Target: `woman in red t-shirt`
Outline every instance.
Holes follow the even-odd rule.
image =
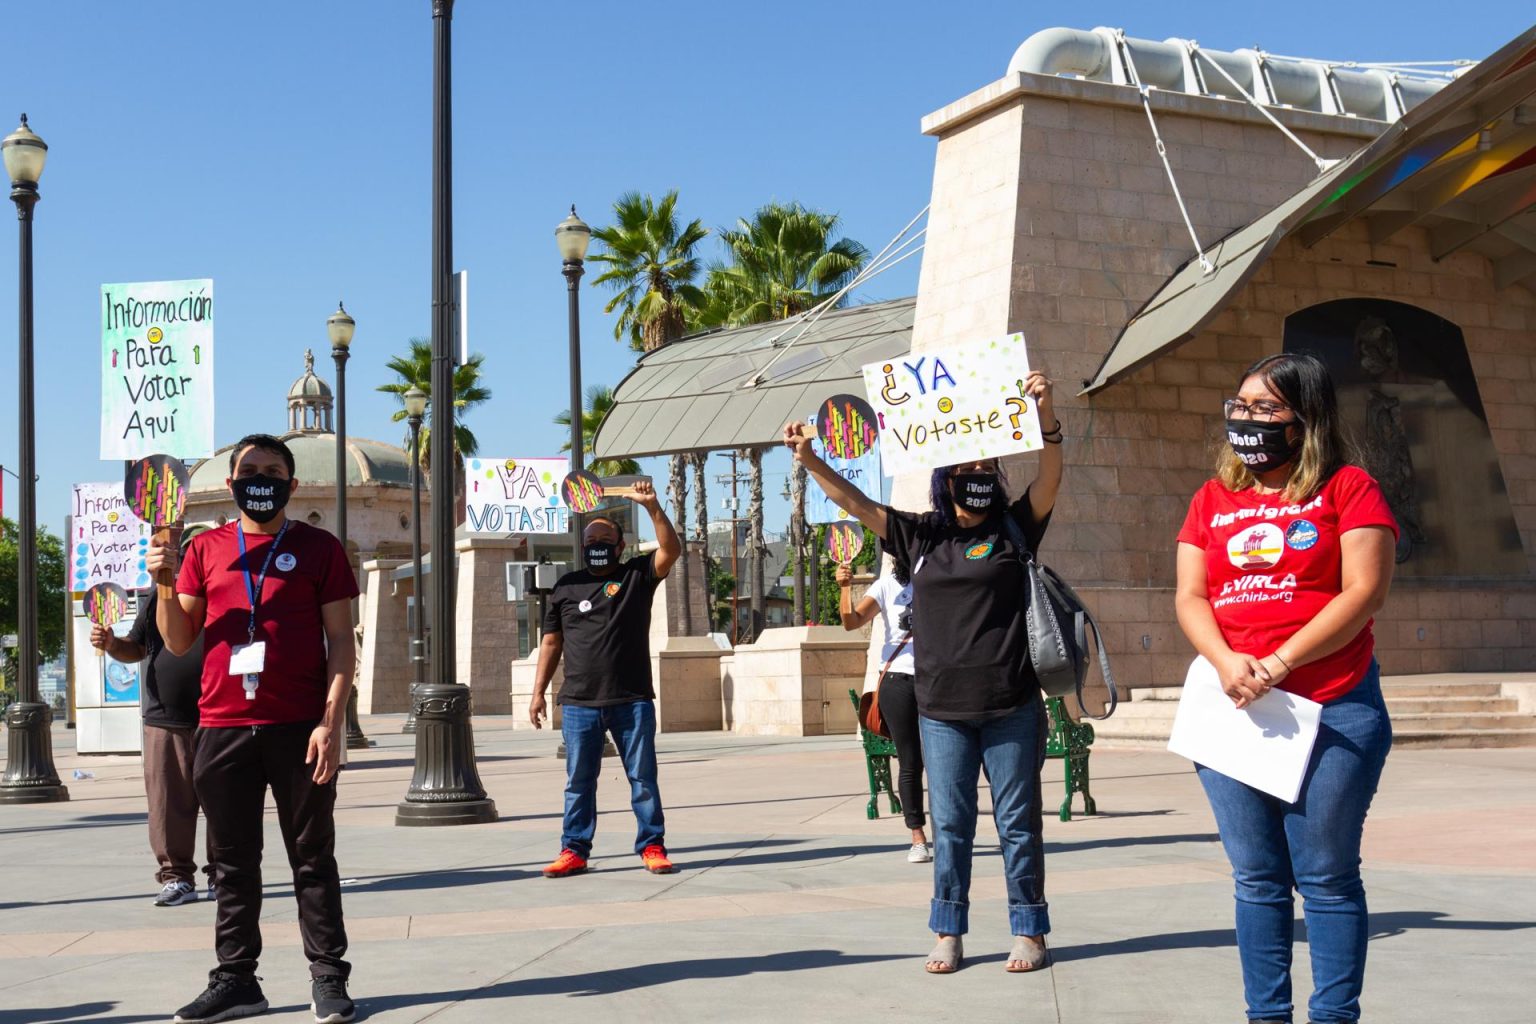
[[[1319,732],[1298,800],[1291,804],[1197,764],[1235,877],[1237,935],[1250,1022],[1292,1021],[1290,972],[1295,890],[1302,894],[1314,985],[1308,1020],[1317,1023],[1358,1020],[1368,933],[1367,907],[1359,869],[1363,823],[1393,737],[1373,655],[1371,617],[1385,602],[1393,567],[1397,524],[1377,484],[1362,469],[1347,462],[1333,382],[1322,362],[1309,355],[1285,354],[1261,359],[1244,374],[1237,397],[1224,403],[1229,446],[1222,454],[1217,475],[1196,493],[1178,540],[1176,608],[1180,626],[1198,652],[1216,667],[1226,693],[1240,709],[1277,687],[1324,704]]]

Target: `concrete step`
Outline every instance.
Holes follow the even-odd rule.
[[[1536,717],[1524,715],[1491,713],[1433,714],[1399,714],[1388,709],[1395,730],[1452,732],[1536,728]]]
[[[1383,680],[1383,693],[1389,700],[1395,697],[1499,697],[1501,693],[1501,684],[1494,682],[1415,681],[1412,676]]]
[[[1500,697],[1400,697],[1389,693],[1385,701],[1393,717],[1411,714],[1444,714],[1469,712],[1480,713],[1514,713],[1518,711],[1518,702],[1515,698]]]
[[[1394,728],[1393,747],[1407,747],[1445,749],[1467,749],[1536,747],[1536,728],[1497,729],[1450,732],[1427,730],[1399,730]]]

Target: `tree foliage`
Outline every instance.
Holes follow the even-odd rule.
[[[649,194],[626,192],[613,204],[614,223],[594,230],[593,237],[603,248],[588,259],[607,268],[593,281],[616,292],[605,308],[606,313],[618,312],[614,333],[616,339],[628,338],[632,349],[648,353],[683,335],[704,297],[695,283],[702,269],[695,248],[709,231],[696,219],[682,225],[676,211],[678,192],[672,189],[658,201]]]
[[[62,540],[40,527],[37,534],[36,589],[38,613],[39,664],[53,660],[64,650],[66,635],[66,558]],[[0,519],[0,634],[18,634],[18,593],[19,528],[11,519]],[[15,670],[14,651],[7,649],[2,659],[5,696],[1,703],[8,703],[14,696]]]
[[[583,442],[584,463],[589,472],[601,477],[641,473],[641,465],[635,459],[590,459],[598,427],[614,403],[613,390],[607,386],[594,386],[587,388],[581,426]],[[570,409],[561,411],[554,419],[555,424],[570,428]],[[569,452],[571,446],[568,439],[559,449],[563,452]]]
[[[476,353],[454,370],[454,429],[455,449],[460,458],[478,454],[478,440],[463,422],[463,415],[491,399],[491,391],[480,383],[485,355]],[[408,417],[404,407],[404,394],[413,387],[431,394],[432,347],[429,338],[409,338],[407,353],[390,359],[386,365],[400,380],[379,386],[376,390],[395,395],[402,405],[391,417],[394,422],[403,422]],[[421,433],[421,465],[424,470],[430,469],[431,406],[430,398]],[[403,444],[409,449],[410,439],[408,430]]]

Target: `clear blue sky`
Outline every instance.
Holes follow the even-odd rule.
[[[556,455],[563,432],[550,419],[567,405],[565,291],[551,230],[572,202],[595,225],[622,191],[680,189],[683,213],[719,227],[775,198],[840,213],[848,234],[876,250],[928,200],[935,142],[918,133],[919,117],[1000,77],[1016,45],[1040,27],[1114,25],[1143,38],[1190,37],[1219,49],[1255,45],[1280,54],[1366,60],[1481,58],[1527,26],[1531,8],[1505,0],[1450,7],[1442,3],[1022,3],[1013,0],[859,3],[530,4],[498,0],[458,0],[455,21],[455,266],[471,271],[471,335],[495,398],[468,420],[489,457]],[[429,328],[431,24],[429,0],[272,0],[259,4],[54,0],[9,11],[7,58],[0,66],[0,134],[24,111],[51,148],[37,212],[35,257],[40,519],[58,533],[72,482],[120,477],[119,465],[97,460],[101,283],[211,277],[217,290],[217,433],[222,444],[252,430],[282,431],[285,394],[310,346],[331,378],[324,322],[341,296],[359,323],[348,375],[350,433],[396,441],[384,361]],[[17,464],[15,241],[0,242],[0,463]],[[584,288],[584,381],[615,385],[634,362],[601,311],[607,297]],[[862,301],[913,294],[918,275],[915,259],[871,284]],[[780,490],[788,459],[776,452],[768,461],[770,494]],[[788,503],[774,502],[768,528],[782,528]],[[15,516],[14,480],[6,480],[7,514]]]

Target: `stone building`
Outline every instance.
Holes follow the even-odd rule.
[[[1136,687],[1181,684],[1190,655],[1173,614],[1175,536],[1194,490],[1211,475],[1222,428],[1220,406],[1252,360],[1287,349],[1318,352],[1334,370],[1347,416],[1405,529],[1391,600],[1375,624],[1379,656],[1386,674],[1536,670],[1536,226],[1530,209],[1536,161],[1536,30],[1474,67],[1432,83],[1407,74],[1198,50],[1177,40],[1154,44],[1101,29],[1044,31],[1021,46],[1005,76],[922,120],[923,131],[937,139],[930,215],[912,338],[913,352],[1020,331],[1032,355],[1058,382],[1056,405],[1066,430],[1066,478],[1043,555],[1097,605],[1120,683]],[[895,485],[896,504],[921,502],[920,482],[907,478]],[[1178,197],[1160,158],[1152,124],[1164,143]],[[1219,64],[1256,98],[1250,102],[1214,68]],[[1015,476],[1028,479],[1029,458],[1019,458]]]

